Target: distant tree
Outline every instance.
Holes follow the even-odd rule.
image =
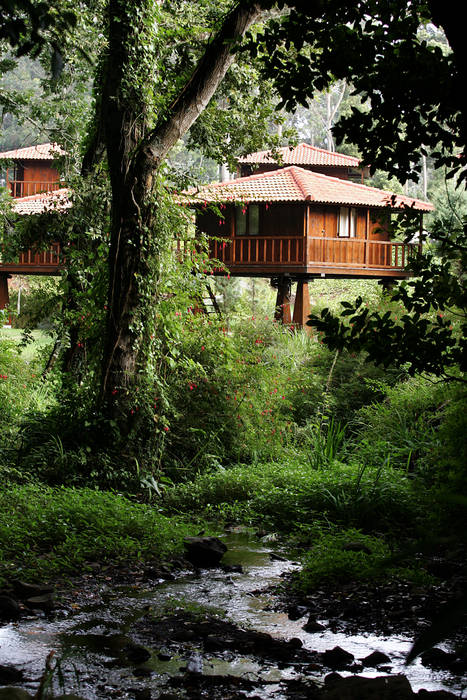
[[[429,152],[435,168],[440,169],[462,189],[466,178],[467,110],[462,88],[466,75],[466,52],[452,3],[418,0],[413,2],[370,0],[364,4],[332,0],[325,5],[295,2],[290,13],[266,26],[261,36],[250,37],[250,52],[262,59],[264,75],[273,80],[283,99],[283,107],[291,109],[298,103],[305,103],[311,89],[327,89],[335,79],[347,79],[364,102],[363,108],[354,107],[340,118],[332,131],[337,139],[346,138],[357,145],[373,172],[379,167],[403,181],[410,179],[417,181],[426,164],[424,160]],[[460,211],[449,229],[445,229],[446,217],[431,232],[438,242],[437,249],[411,263],[417,279],[402,283],[392,294],[393,301],[401,303],[406,311],[402,316],[372,312],[358,299],[352,304],[346,302],[340,319],[325,308],[320,317],[311,316],[310,324],[324,334],[324,340],[330,347],[366,350],[370,359],[381,364],[407,363],[410,373],[423,372],[460,379],[459,373],[466,370],[467,295],[465,276],[467,253],[465,222]],[[433,25],[443,28],[450,46],[440,32]]]
[[[351,113],[343,115],[333,129],[333,136],[339,141],[346,139],[357,145],[372,170],[380,168],[398,177],[403,182],[408,178],[417,179],[420,172],[420,152],[429,149],[432,153],[436,167],[447,166],[456,173],[464,166],[467,137],[467,111],[463,94],[467,76],[465,43],[453,2],[436,0],[418,0],[408,3],[404,0],[369,0],[365,3],[330,0],[325,3],[292,2],[290,12],[269,22],[262,32],[251,35],[248,47],[252,55],[259,57],[263,65],[263,76],[273,80],[285,109],[294,109],[298,103],[305,105],[313,92],[327,89],[337,80],[347,80],[364,103],[364,109],[352,108]],[[428,40],[426,28],[431,24],[439,27],[445,32],[451,50],[447,52],[445,42]],[[456,149],[462,151],[464,157],[459,160]]]

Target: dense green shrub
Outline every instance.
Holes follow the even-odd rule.
[[[358,527],[367,531],[398,531],[416,523],[423,513],[423,502],[413,489],[411,480],[389,467],[383,470],[367,469],[358,464],[347,465],[337,462],[319,471],[297,457],[294,463],[277,463],[242,465],[227,469],[220,469],[200,475],[191,482],[168,488],[163,497],[163,503],[168,512],[193,512],[251,523],[275,530],[289,533],[299,526],[319,522],[334,522],[346,527]]]
[[[306,594],[320,585],[346,583],[360,581],[386,580],[395,578],[421,583],[431,582],[431,578],[419,565],[404,566],[399,557],[395,557],[389,545],[380,537],[366,535],[355,529],[348,529],[340,531],[318,532],[311,549],[303,558],[303,569],[294,576],[293,587]]]
[[[410,379],[395,386],[386,388],[386,399],[379,403],[364,407],[357,414],[355,422],[358,433],[355,450],[358,459],[375,466],[388,462],[402,470],[425,477],[429,483],[446,484],[452,479],[466,479],[467,449],[467,394],[464,387],[453,384],[431,382],[421,377]]]

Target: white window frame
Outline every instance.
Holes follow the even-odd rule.
[[[354,207],[339,207],[337,234],[340,238],[356,238],[357,218],[357,209]]]

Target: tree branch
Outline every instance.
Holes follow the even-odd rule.
[[[143,144],[143,148],[149,148],[153,161],[158,165],[167,154],[170,149],[195,121],[205,108],[230,67],[235,59],[232,49],[233,44],[241,38],[260,15],[262,11],[261,4],[257,2],[246,3],[240,1],[227,16],[220,30],[208,46],[190,79],[171,106],[167,115],[150,133]]]

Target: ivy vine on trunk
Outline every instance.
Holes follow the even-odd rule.
[[[141,2],[122,0],[108,0],[108,60],[102,83],[102,105],[105,127],[105,138],[112,193],[109,269],[109,294],[100,396],[100,407],[108,417],[117,423],[121,433],[126,435],[131,427],[129,404],[131,393],[145,369],[144,334],[152,313],[152,294],[146,292],[145,280],[150,276],[157,283],[157,252],[163,242],[157,223],[157,184],[160,167],[169,150],[194,122],[207,105],[234,59],[231,44],[241,38],[261,12],[257,3],[239,3],[226,16],[218,32],[208,44],[193,73],[176,98],[161,111],[159,96],[154,94],[154,87],[157,83],[158,59],[158,22],[159,4],[153,0]],[[160,110],[153,119],[156,104]]]

